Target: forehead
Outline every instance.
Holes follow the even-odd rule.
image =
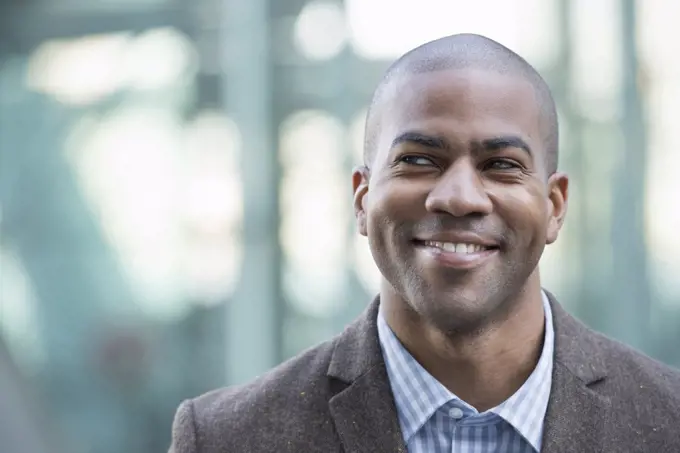
[[[480,139],[499,134],[518,134],[531,141],[540,141],[540,108],[535,91],[531,84],[520,76],[475,69],[456,69],[398,76],[385,91],[380,111],[381,139],[390,139],[407,129],[413,129],[445,135],[454,140],[465,140]]]

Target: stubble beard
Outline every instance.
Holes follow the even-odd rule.
[[[415,266],[410,266],[402,271],[401,288],[395,288],[409,307],[421,321],[433,327],[446,336],[454,338],[478,336],[492,329],[510,313],[515,293],[521,291],[521,287],[516,289],[511,282],[501,283],[493,275],[480,275],[472,276],[473,279],[483,279],[476,282],[461,282],[459,289],[453,285],[449,288],[445,287],[446,276],[441,277],[442,288],[437,288],[425,278],[423,270]],[[457,272],[451,272],[451,279],[467,277]],[[482,291],[475,291],[475,288],[482,288]]]

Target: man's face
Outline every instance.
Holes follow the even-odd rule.
[[[359,231],[368,238],[374,260],[392,290],[425,320],[447,332],[466,331],[480,328],[507,312],[507,303],[524,289],[529,278],[535,271],[545,245],[556,240],[566,208],[567,176],[560,174],[547,176],[540,124],[541,111],[531,85],[517,77],[476,70],[451,70],[404,76],[389,89],[377,110],[380,126],[375,138],[375,155],[370,170],[358,169],[354,175],[355,203]]]

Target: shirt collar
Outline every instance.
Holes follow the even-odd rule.
[[[377,321],[379,338],[393,394],[403,435],[406,442],[424,425],[440,407],[452,400],[462,401],[447,389],[419,364],[403,346],[385,320],[380,309]],[[536,451],[540,451],[544,417],[547,409],[552,381],[554,346],[554,332],[552,312],[548,298],[543,291],[543,302],[545,317],[545,333],[542,351],[537,366],[519,390],[503,403],[487,411],[503,418],[531,444]]]

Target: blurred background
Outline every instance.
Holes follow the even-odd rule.
[[[371,93],[389,63],[405,51],[428,40],[458,32],[482,33],[516,50],[545,75],[559,102],[562,132],[561,167],[572,175],[571,202],[566,229],[541,263],[545,283],[570,311],[590,325],[671,364],[680,365],[680,216],[679,201],[680,134],[673,130],[680,112],[679,5],[665,0],[476,0],[275,0],[0,0],[0,436],[5,450],[14,437],[29,453],[142,453],[167,451],[173,414],[181,400],[220,386],[242,382],[338,332],[364,309],[377,289],[378,276],[365,241],[354,233],[349,170],[360,161],[364,117]]]

